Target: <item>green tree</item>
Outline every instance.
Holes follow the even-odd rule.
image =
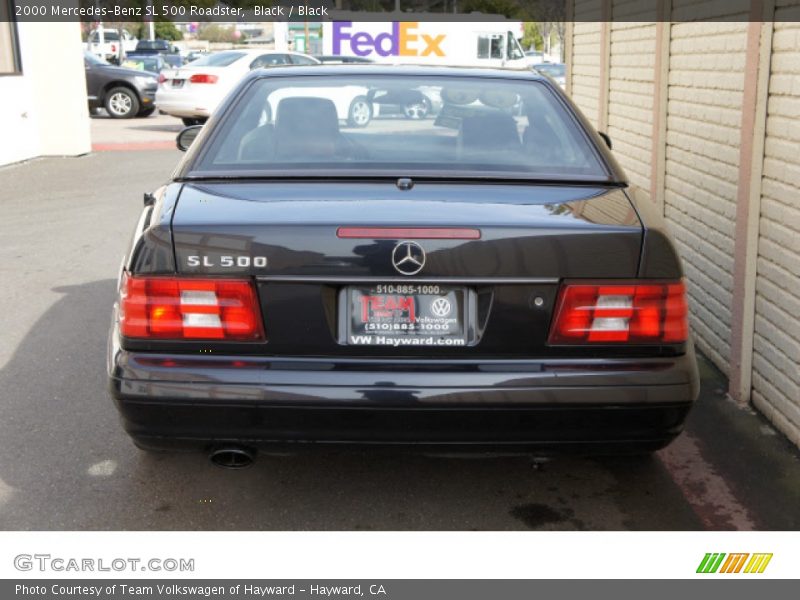
[[[526,50],[531,49],[542,50],[543,46],[543,39],[536,22],[524,22],[524,34],[521,42],[524,49]]]
[[[524,11],[522,6],[520,0],[465,0],[459,3],[459,12],[468,13],[475,11],[487,14],[502,15],[508,18],[521,19],[524,15]]]
[[[154,24],[154,30],[155,38],[171,41],[179,41],[183,39],[183,35],[171,21],[156,21]],[[149,39],[149,23],[138,23],[133,32],[139,39]]]

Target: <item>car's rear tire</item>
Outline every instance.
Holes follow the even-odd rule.
[[[358,96],[352,101],[349,109],[347,122],[349,126],[360,128],[366,127],[372,119],[372,107],[366,97],[362,96]]]
[[[140,107],[140,102],[135,92],[128,88],[124,87],[115,87],[108,91],[105,97],[104,105],[110,117],[119,119],[135,117],[139,113]]]
[[[155,111],[155,107],[150,107],[142,110],[138,113],[137,117],[148,117],[152,115]]]

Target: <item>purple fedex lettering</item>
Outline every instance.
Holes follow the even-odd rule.
[[[399,24],[396,22],[392,22],[392,34],[386,33],[378,34],[375,38],[375,50],[377,54],[384,57],[391,56],[397,56],[399,53]],[[388,40],[388,48],[386,48],[384,42]]]
[[[350,46],[354,55],[361,57],[367,56],[372,52],[372,48],[374,45],[374,41],[368,33],[364,32],[359,32],[352,35]]]
[[[349,48],[353,55],[364,57],[374,52],[383,57],[399,55],[400,28],[398,23],[392,23],[392,33],[379,33],[374,37],[366,32],[360,32],[352,33],[348,30],[353,26],[351,21],[333,22],[332,51],[334,55],[342,55],[342,43],[349,43]]]
[[[332,47],[332,51],[334,55],[341,55],[341,42],[347,39],[349,40],[351,36],[347,32],[343,32],[343,29],[348,28],[352,26],[352,22],[342,21],[335,21],[333,24]]]

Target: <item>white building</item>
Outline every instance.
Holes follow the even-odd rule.
[[[80,24],[76,22],[68,23],[48,23],[12,22],[10,15],[11,3],[7,0],[0,0],[0,166],[39,156],[80,155],[91,151],[89,116],[88,112]]]

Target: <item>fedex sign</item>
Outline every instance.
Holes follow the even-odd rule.
[[[374,53],[381,57],[398,56],[445,56],[441,46],[447,34],[430,35],[419,33],[418,28],[419,22],[391,22],[391,31],[385,31],[374,34],[367,31],[358,31],[353,29],[353,23],[349,21],[339,21],[332,24],[332,55],[352,55],[365,57]]]

